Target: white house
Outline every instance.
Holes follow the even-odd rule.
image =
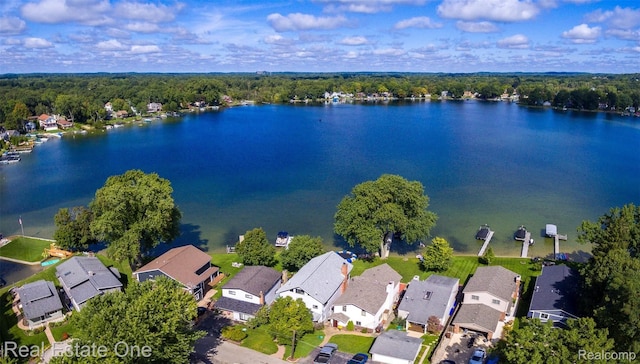
[[[222,288],[222,296],[215,303],[215,307],[219,310],[227,317],[236,321],[246,321],[255,316],[255,314],[262,306],[271,304],[276,299],[276,291],[281,285],[281,273],[271,268],[264,266],[246,266],[225,284]]]
[[[312,314],[314,322],[325,322],[331,313],[331,307],[338,297],[343,294],[347,287],[353,265],[347,261],[335,252],[332,251],[313,258],[277,290],[277,295],[284,297],[289,296],[295,300],[301,298]]]
[[[358,329],[365,328],[373,330],[389,319],[394,303],[398,300],[401,276],[386,263],[366,270],[359,276],[351,278],[344,293],[332,305],[331,323],[334,327],[345,326],[350,320]]]

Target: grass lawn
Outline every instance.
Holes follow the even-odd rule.
[[[62,337],[66,334],[70,337],[73,337],[76,329],[72,321],[68,320],[56,325],[60,326],[51,326],[51,330],[54,337],[56,341],[62,341],[66,339]]]
[[[339,351],[353,354],[360,353],[368,353],[375,339],[374,337],[356,335],[344,334],[340,334],[336,335],[333,335],[329,341],[338,345]]]
[[[43,255],[44,249],[49,247],[52,242],[48,240],[37,239],[25,237],[16,237],[12,241],[6,245],[0,248],[0,256],[30,262],[38,262],[43,260]]]
[[[265,354],[270,355],[276,353],[278,349],[277,345],[274,341],[269,333],[264,329],[259,327],[259,328],[253,330],[249,329],[247,331],[248,336],[242,342],[241,346],[249,348],[253,350],[261,352]]]
[[[319,330],[312,333],[307,334],[303,336],[297,341],[294,356],[296,358],[301,358],[306,357],[317,347],[321,344],[324,338],[324,331]],[[284,359],[291,357],[291,346],[286,344],[285,349]]]

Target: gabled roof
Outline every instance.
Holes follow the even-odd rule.
[[[277,290],[278,294],[295,289],[301,289],[322,304],[326,304],[333,294],[338,289],[345,278],[342,273],[342,268],[343,264],[347,264],[347,274],[352,270],[353,266],[335,252],[330,251],[312,259],[306,264],[290,279]]]
[[[51,282],[43,280],[39,280],[34,282],[26,284],[19,288],[17,290],[25,317],[29,320],[38,319],[46,315],[46,314],[62,310],[63,306],[54,284]]]
[[[406,332],[395,330],[389,330],[387,331],[383,331],[375,340],[370,350],[370,353],[411,361],[415,360],[420,350],[422,343],[422,339],[408,336]]]
[[[426,325],[430,316],[443,317],[450,308],[448,306],[452,291],[457,292],[459,285],[459,279],[437,275],[431,275],[425,281],[414,280],[410,282],[398,307],[398,310],[409,312],[407,319],[411,322]]]
[[[217,301],[216,299],[214,306],[219,309],[237,312],[253,315],[262,307],[262,305],[244,301],[238,300],[232,298],[226,297],[220,297]]]
[[[385,302],[387,297],[387,286],[391,281],[395,284],[399,283],[401,276],[386,263],[366,270],[361,275],[353,278],[349,281],[345,292],[335,301],[334,306],[349,305],[353,305],[371,314],[376,314]]]
[[[223,286],[224,289],[238,289],[259,297],[261,291],[264,295],[277,284],[281,278],[281,273],[272,268],[264,266],[246,266]]]
[[[533,294],[529,310],[532,311],[545,311],[560,310],[573,315],[577,310],[577,305],[578,289],[580,281],[579,275],[576,271],[565,265],[556,265],[554,266],[543,266],[541,275],[536,280],[536,285]]]
[[[38,118],[39,121],[45,121],[51,117],[47,114],[41,114]]]
[[[122,284],[110,269],[105,266],[98,258],[94,257],[75,256],[62,263],[56,267],[56,274],[62,284],[68,288],[70,294],[77,304],[80,304],[104,291],[116,288],[121,288]]]
[[[477,331],[488,333],[489,332],[495,332],[502,315],[500,311],[486,305],[480,304],[462,304],[457,313],[453,321],[453,325],[457,325]]]
[[[464,293],[477,292],[486,292],[491,294],[506,301],[511,301],[513,292],[516,290],[516,279],[519,275],[501,266],[489,266],[485,267],[478,267],[475,273],[469,280],[463,291]]]
[[[187,287],[190,288],[200,283],[214,273],[220,269],[216,267],[210,267],[205,271],[199,274],[196,273],[198,269],[202,268],[205,264],[210,263],[211,259],[209,255],[192,245],[188,245],[180,247],[173,248],[139,269],[133,274],[158,270]]]

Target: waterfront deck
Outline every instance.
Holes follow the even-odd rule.
[[[490,230],[489,231],[485,239],[484,238],[484,242],[478,253],[478,255],[479,257],[484,255],[486,248],[487,250],[488,245],[494,234],[494,231]]]
[[[531,233],[528,231],[526,231],[524,238],[524,239],[522,242],[521,258],[526,258],[528,255],[528,251],[529,247],[531,244]]]
[[[559,253],[560,253],[560,240],[566,241],[568,238],[568,237],[565,233],[564,235],[560,234],[556,234],[554,237],[554,258],[557,258]]]

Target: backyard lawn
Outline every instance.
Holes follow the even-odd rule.
[[[44,259],[42,256],[44,249],[49,247],[52,242],[53,241],[26,237],[17,237],[12,239],[9,243],[4,246],[0,247],[0,256],[30,262],[38,262]]]
[[[361,353],[368,353],[375,339],[374,337],[369,336],[365,336],[346,334],[338,334],[332,336],[329,341],[329,342],[337,344],[340,351],[352,354]]]

